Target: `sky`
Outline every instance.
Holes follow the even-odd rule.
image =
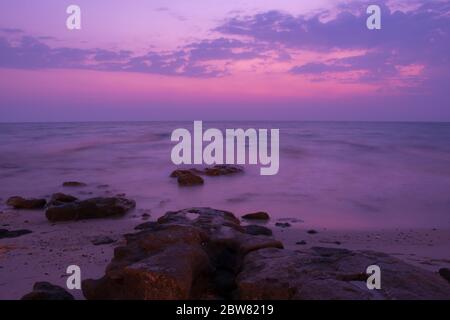
[[[137,0],[131,1],[109,0],[1,0],[0,5],[0,122],[178,120],[226,120],[391,121],[450,121],[450,1],[386,0],[379,1],[351,0],[332,1],[280,0],[170,0]],[[66,25],[66,7],[76,3],[81,9],[81,30],[67,30]],[[381,7],[381,30],[368,30],[366,8],[372,3]]]

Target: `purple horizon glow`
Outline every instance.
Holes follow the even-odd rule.
[[[71,2],[4,0],[0,5],[0,121],[158,120],[202,119],[207,120],[275,119],[280,120],[333,120],[450,121],[450,101],[448,91],[450,72],[450,1],[317,1],[313,4],[309,1],[231,1],[209,5],[206,0],[184,1],[136,1],[129,3],[118,1],[74,1],[82,8],[82,31],[68,31],[65,27],[65,9]],[[365,9],[369,3],[382,6],[382,30],[367,31]]]

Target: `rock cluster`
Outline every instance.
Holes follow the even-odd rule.
[[[239,166],[231,165],[214,165],[216,166],[209,167],[202,169],[198,169],[194,168],[185,170],[186,169],[177,169],[171,173],[170,177],[177,178],[177,181],[180,186],[189,186],[200,185],[204,184],[204,180],[200,175],[213,176],[220,176],[231,175],[243,172],[243,168]]]
[[[206,208],[191,208],[174,212],[168,212],[156,222],[148,222],[138,227],[139,232],[126,235],[126,245],[115,249],[114,256],[103,277],[97,280],[89,279],[82,282],[83,292],[87,299],[276,299],[450,299],[450,285],[437,274],[412,266],[383,253],[318,247],[303,251],[292,251],[283,249],[282,243],[271,237],[267,231],[253,226],[241,226],[239,220],[230,212]],[[369,290],[366,286],[366,267],[376,264],[381,267],[382,273],[382,290]]]
[[[229,212],[207,208],[193,208],[174,212],[168,212],[155,223],[147,223],[139,228],[143,230],[135,234],[126,235],[127,246],[116,248],[113,259],[107,268],[104,277],[98,280],[84,280],[83,285],[83,293],[87,299],[184,299],[235,298],[237,285],[235,281],[243,257],[253,251],[263,248],[282,248],[282,243],[269,236],[247,234],[237,218]]]
[[[105,198],[100,197],[96,198],[92,198],[84,200],[76,200],[69,202],[58,203],[47,208],[46,213],[47,219],[54,222],[59,221],[79,220],[86,219],[96,219],[101,218],[122,216],[135,207],[135,201],[129,199],[118,197],[113,197]]]

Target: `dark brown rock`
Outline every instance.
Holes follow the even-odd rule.
[[[442,268],[440,269],[439,270],[439,274],[446,280],[450,283],[450,269],[448,268]]]
[[[248,234],[255,235],[263,235],[272,236],[272,230],[266,227],[257,225],[249,225],[243,227],[245,232]]]
[[[38,282],[34,284],[32,292],[25,295],[20,300],[74,300],[73,296],[63,288],[52,284],[47,282]]]
[[[135,207],[135,202],[125,198],[114,197],[110,198],[93,198],[81,201],[76,201],[59,205],[49,207],[46,211],[46,216],[49,221],[67,221],[71,220],[94,219],[101,218],[122,216]]]
[[[203,178],[197,175],[190,170],[175,170],[170,176],[178,179],[177,180],[177,181],[180,186],[189,186],[201,185],[205,184]]]
[[[344,249],[316,247],[304,252],[293,251],[270,248],[254,251],[245,256],[242,271],[237,278],[237,282],[240,299],[247,299],[356,299],[450,299],[450,287],[445,281],[435,274],[408,264],[386,254],[369,251],[352,251]],[[368,290],[365,282],[367,278],[365,274],[367,267],[374,264],[381,267],[381,290]]]
[[[15,197],[10,197],[7,201],[7,205],[12,207],[16,209],[39,209],[43,208],[46,204],[46,200],[44,199],[26,199],[22,197],[18,196],[13,196]]]
[[[279,222],[275,223],[275,226],[282,228],[286,228],[291,226],[291,224],[287,222]]]
[[[84,187],[88,184],[82,182],[74,181],[66,181],[68,182],[64,182],[63,185],[65,187]]]
[[[243,219],[252,220],[269,220],[270,218],[269,214],[265,212],[254,212],[256,213],[251,213],[243,215],[242,217]]]
[[[24,229],[10,231],[6,229],[0,229],[0,239],[5,238],[14,238],[31,233],[32,233],[32,231]]]
[[[238,219],[230,212],[206,208],[191,208],[173,212],[168,212],[155,223],[147,223],[141,226],[143,230],[137,233],[125,235],[126,246],[116,248],[113,259],[107,268],[104,277],[98,280],[87,280],[83,282],[83,293],[87,299],[184,299],[231,298],[236,287],[235,276],[239,269],[241,258],[251,251],[271,247],[282,247],[281,243],[268,236],[254,236],[245,233]]]
[[[60,205],[62,204],[74,202],[78,200],[76,197],[62,193],[54,193],[51,198],[48,204],[48,206]]]
[[[214,166],[206,168],[203,171],[204,174],[208,176],[216,176],[231,175],[239,173],[243,173],[244,171],[242,167],[233,165],[214,165]]]

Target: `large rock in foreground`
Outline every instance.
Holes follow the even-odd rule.
[[[105,198],[93,198],[81,201],[78,200],[66,203],[61,203],[58,205],[50,206],[46,211],[46,216],[49,221],[64,221],[88,219],[96,219],[101,218],[122,216],[135,207],[135,201],[124,198],[117,197]]]
[[[47,282],[36,282],[33,287],[33,291],[27,294],[20,299],[22,300],[74,300],[73,296],[63,288],[52,284]]]
[[[15,209],[39,209],[43,208],[46,204],[46,200],[44,199],[26,199],[22,197],[18,196],[14,196],[9,198],[6,203],[7,205],[12,207]]]
[[[205,208],[194,208],[173,212],[168,212],[155,223],[146,224],[144,230],[135,234],[126,235],[127,246],[116,248],[113,260],[107,268],[104,277],[98,280],[83,280],[83,293],[87,299],[192,299],[231,298],[236,288],[235,280],[243,256],[254,250],[273,247],[282,249],[282,244],[269,236],[254,236],[245,233],[238,219],[229,212]]]
[[[383,253],[368,251],[352,251],[344,249],[316,247],[304,252],[274,249],[274,248],[258,250],[250,253],[245,257],[242,270],[237,279],[237,283],[241,299],[299,299],[303,300],[320,299],[396,299],[450,299],[450,286],[436,274],[410,265]],[[378,265],[381,270],[381,290],[369,290],[366,285],[367,275],[365,274],[366,268],[371,265]]]
[[[87,299],[147,299],[151,300],[170,299],[174,300],[197,299],[450,299],[450,286],[440,276],[413,266],[381,253],[328,248],[314,248],[305,252],[284,250],[282,244],[271,236],[268,230],[241,226],[239,220],[230,212],[206,208],[192,208],[174,212],[168,212],[156,222],[149,222],[139,226],[140,232],[126,235],[126,246],[115,248],[114,257],[100,280],[89,279],[82,282],[83,292]],[[366,267],[375,264],[381,267],[381,290],[369,290],[366,285]]]

